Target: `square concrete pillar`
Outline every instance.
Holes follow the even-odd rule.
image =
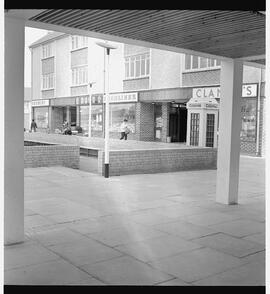
[[[242,91],[243,61],[237,60],[225,61],[221,63],[221,89],[220,108],[218,153],[217,160],[217,173],[216,196],[216,201],[225,204],[237,204],[238,202],[239,163],[240,153],[240,139],[241,117],[241,101]]]
[[[5,17],[5,67],[4,71],[5,75],[4,101],[5,105],[4,109],[5,113],[4,140],[4,174],[5,172],[4,181],[4,245],[22,242],[24,239],[24,33],[24,21],[7,17]]]

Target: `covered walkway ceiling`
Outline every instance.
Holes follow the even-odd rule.
[[[162,45],[184,49],[193,50],[198,52],[231,58],[248,58],[245,60],[265,64],[265,14],[260,12],[248,11],[188,10],[105,10],[101,9],[97,10],[87,9],[83,10],[77,9],[47,9],[30,18],[30,21],[38,22],[100,33],[108,35],[120,37]]]

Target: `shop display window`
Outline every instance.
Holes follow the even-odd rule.
[[[34,118],[36,122],[38,128],[48,128],[48,107],[36,107],[34,110]]]
[[[124,117],[128,120],[127,124],[132,133],[136,132],[135,131],[135,103],[127,103],[123,104],[111,104],[110,107],[110,131],[113,132],[119,132],[120,130],[120,125],[122,124]]]
[[[240,134],[241,140],[246,141],[255,142],[256,140],[256,124],[257,102],[257,98],[242,98],[241,101],[241,117],[242,121],[241,126],[241,132]]]

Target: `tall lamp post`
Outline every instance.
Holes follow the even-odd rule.
[[[91,136],[91,123],[92,107],[92,102],[91,97],[92,91],[92,87],[95,82],[89,82],[89,113],[88,128],[88,138],[92,137]]]
[[[106,42],[96,42],[96,44],[106,49],[107,61],[107,68],[106,75],[107,73],[106,91],[105,95],[106,99],[105,106],[105,148],[104,172],[104,177],[107,178],[109,177],[109,63],[110,49],[116,49],[117,47],[110,44]]]

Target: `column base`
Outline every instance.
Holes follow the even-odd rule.
[[[109,178],[109,164],[106,164],[105,162],[104,167],[104,176],[105,178]]]

